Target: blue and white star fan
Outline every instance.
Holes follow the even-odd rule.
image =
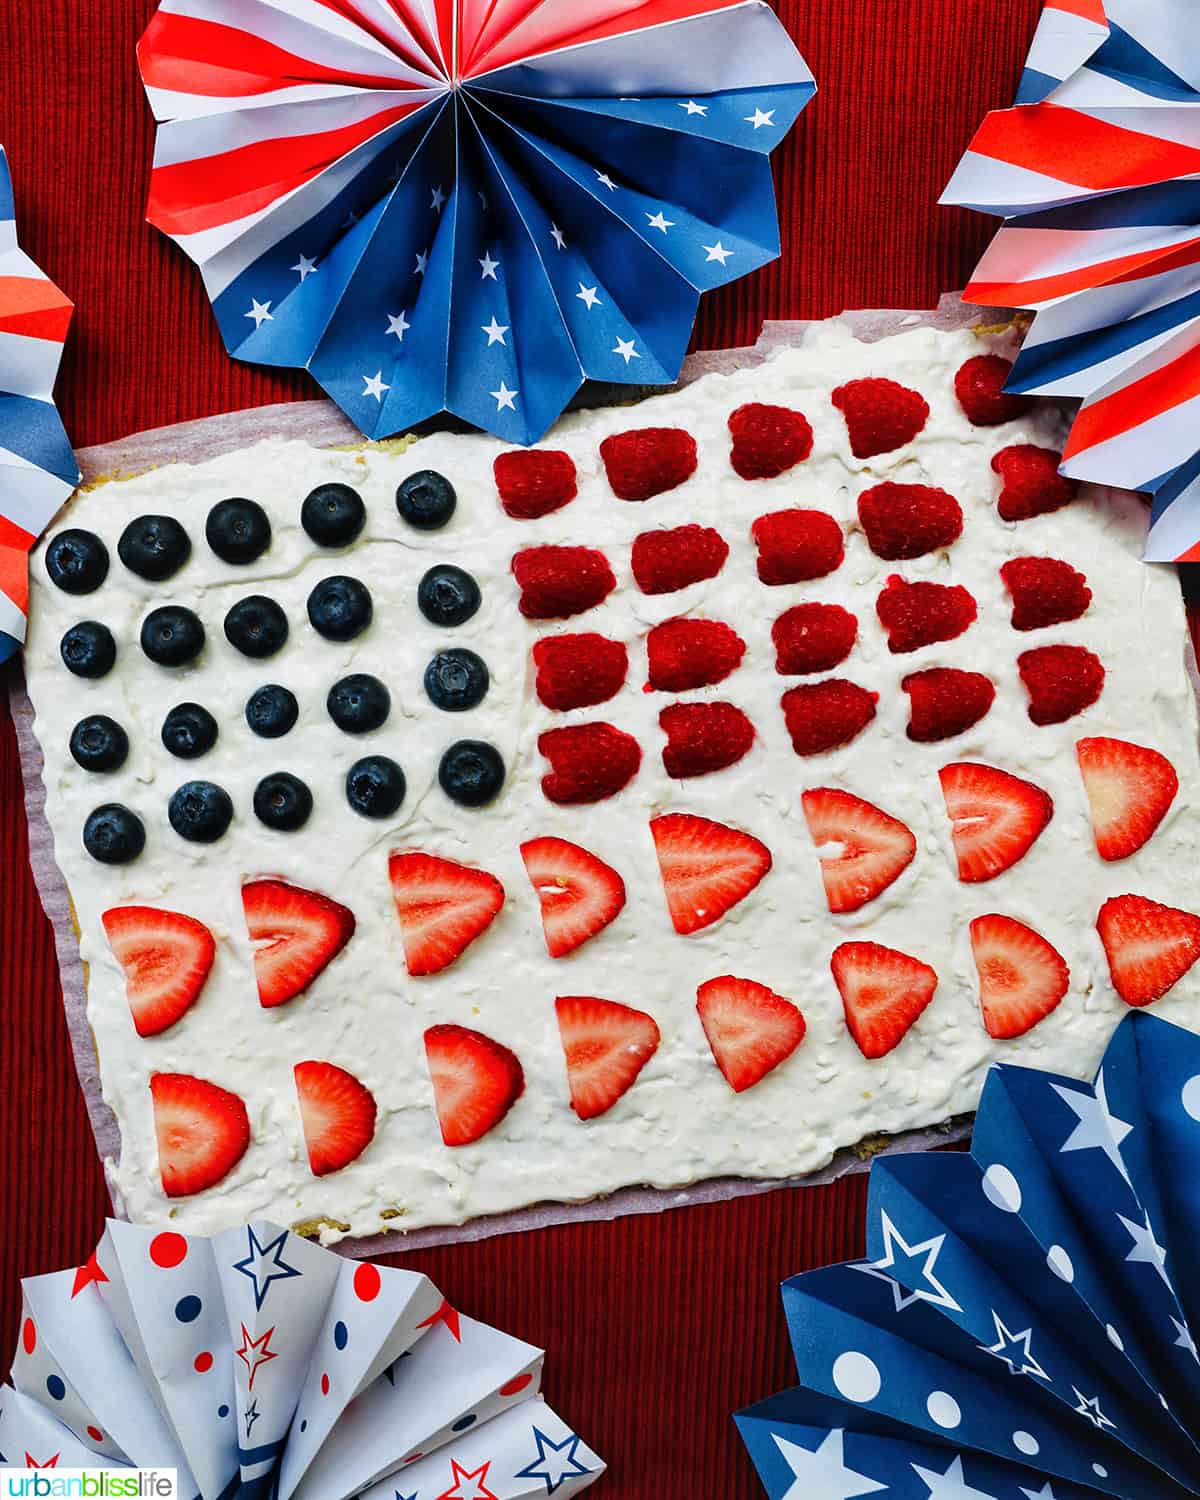
[[[765,0],[244,0],[164,0],[138,46],[141,71],[159,127],[147,217],[199,264],[227,347],[239,359],[307,369],[366,435],[383,438],[446,410],[509,441],[529,443],[543,435],[586,379],[642,385],[672,383],[680,373],[700,295],[778,257],[780,242],[769,158],[815,90],[812,74]]]
[[[982,1095],[970,1155],[925,1153],[879,1160],[871,1172],[866,1259],[792,1278],[782,1289],[801,1384],[737,1415],[738,1426],[772,1500],[844,1500],[877,1494],[896,1500],[1175,1500],[1200,1494],[1200,1369],[1194,1332],[1200,1330],[1200,1173],[1200,1036],[1138,1012],[1118,1027],[1093,1084],[1005,1065],[992,1070]]]

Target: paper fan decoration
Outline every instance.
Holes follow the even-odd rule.
[[[1047,0],[1014,108],[987,116],[942,199],[1005,217],[964,295],[973,304],[1033,309],[1038,315],[1008,384],[1015,392],[1084,398],[1064,453],[1063,472],[1075,477],[1152,493],[1154,518],[1145,556],[1151,561],[1200,559],[1200,89],[1200,11],[1191,0]]]
[[[141,71],[159,127],[147,216],[199,265],[229,352],[250,362],[307,369],[366,435],[383,438],[446,410],[511,442],[535,442],[558,417],[585,378],[639,385],[677,379],[701,294],[775,259],[780,247],[769,156],[815,91],[811,73],[775,15],[762,0],[240,0],[163,0],[138,46]]]
[[[35,541],[75,488],[79,475],[72,449],[53,402],[53,390],[73,309],[71,303],[18,246],[12,184],[5,152],[0,147],[0,663],[19,649],[25,638],[28,595],[28,555]]]
[[[24,1279],[21,1327],[10,1385],[0,1387],[0,1464],[63,1468],[176,1467],[179,1496],[336,1500],[360,1494],[379,1500],[513,1500],[549,1494],[568,1497],[597,1480],[605,1465],[538,1395],[543,1352],[456,1311],[424,1275],[344,1258],[264,1221],[231,1230],[210,1240],[110,1221],[95,1254],[80,1268]]]
[[[1093,1084],[1007,1065],[993,1068],[983,1091],[970,1154],[921,1153],[878,1160],[870,1174],[866,1259],[799,1276],[783,1284],[785,1310],[802,1385],[738,1414],[737,1422],[772,1500],[844,1500],[878,1493],[897,1500],[1177,1500],[1200,1493],[1200,1285],[1194,1271],[1200,1257],[1200,1037],[1138,1012],[1117,1027]]]

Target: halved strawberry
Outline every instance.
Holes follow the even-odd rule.
[[[617,871],[590,852],[560,837],[544,836],[523,843],[521,852],[529,878],[540,901],[546,945],[551,958],[560,958],[573,951],[612,922],[624,906],[626,898],[625,884]]]
[[[905,953],[871,942],[849,942],[841,944],[831,956],[831,969],[842,999],[847,1027],[865,1057],[875,1060],[893,1050],[932,1000],[939,979],[932,967]]]
[[[914,859],[917,842],[908,827],[876,806],[848,792],[832,788],[818,788],[802,793],[802,805],[812,838],[818,850],[829,911],[836,913],[853,912],[878,896],[893,883]]]
[[[355,931],[356,921],[350,910],[322,894],[270,878],[246,882],[241,889],[249,937],[256,945],[254,957],[260,1004],[269,1008],[287,1002],[305,990],[345,946]]]
[[[524,1074],[517,1056],[508,1048],[480,1032],[455,1024],[439,1024],[427,1029],[424,1036],[428,1065],[442,1137],[447,1146],[456,1147],[472,1143],[495,1127],[524,1092]]]
[[[1157,750],[1114,738],[1094,737],[1077,741],[1077,757],[1088,800],[1096,847],[1102,859],[1109,861],[1124,859],[1139,850],[1153,835],[1172,804],[1179,787],[1178,777],[1171,762]]]
[[[164,1192],[170,1197],[181,1197],[203,1191],[219,1182],[239,1161],[250,1143],[250,1128],[245,1104],[238,1095],[206,1080],[186,1074],[156,1073],[150,1079],[160,1171]]]
[[[329,1062],[310,1060],[295,1064],[294,1076],[310,1168],[314,1175],[322,1176],[341,1169],[357,1158],[373,1139],[377,1112],[374,1097],[353,1074]]]
[[[985,1029],[994,1039],[1008,1039],[1023,1035],[1057,1007],[1069,988],[1070,976],[1068,966],[1054,947],[1033,929],[1005,915],[989,914],[974,919],[970,925],[971,943],[980,986],[980,1005]]]
[[[556,1013],[566,1063],[572,1109],[580,1119],[590,1119],[607,1112],[628,1090],[659,1046],[660,1031],[652,1016],[620,1003],[588,996],[565,996],[556,999]]]
[[[1163,996],[1200,959],[1200,917],[1138,895],[1128,894],[1107,899],[1098,913],[1097,928],[1105,950],[1114,987],[1127,1004],[1141,1007]]]
[[[772,854],[762,842],[747,833],[693,814],[671,813],[653,819],[650,824],[671,919],[677,932],[688,935],[716,922],[755,888],[772,866]]]
[[[425,852],[392,853],[389,860],[389,874],[402,934],[408,971],[413,977],[434,974],[449,966],[491,923],[504,904],[505,894],[502,884],[488,872]]]
[[[947,765],[938,772],[947,812],[950,819],[960,882],[973,883],[988,881],[1012,867],[1024,857],[1050,821],[1055,807],[1051,798],[1043,789],[1010,773],[985,764],[963,762]]]
[[[111,950],[125,972],[127,998],[138,1035],[145,1037],[158,1034],[177,1022],[195,1002],[212,967],[216,946],[209,928],[192,917],[162,909],[143,906],[128,906],[110,909],[101,916]]]
[[[697,1011],[718,1068],[736,1093],[752,1087],[793,1053],[805,1035],[806,1023],[799,1008],[761,983],[728,975],[714,978],[698,986]]]

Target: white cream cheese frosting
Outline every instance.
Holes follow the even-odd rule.
[[[293,1223],[325,1218],[324,1239],[449,1223],[547,1200],[583,1200],[633,1183],[668,1187],[722,1175],[767,1178],[806,1172],[869,1133],[913,1128],[974,1107],[988,1066],[997,1059],[1087,1076],[1121,1013],[1094,922],[1104,898],[1127,892],[1197,910],[1196,706],[1185,663],[1186,622],[1174,571],[1140,562],[1147,513],[1135,497],[1089,489],[1063,510],[1012,525],[999,519],[992,455],[1013,443],[1061,444],[1061,420],[1051,407],[999,428],[973,428],[954,399],[953,375],[969,356],[1007,343],[921,328],[867,346],[835,320],[759,367],[711,377],[636,406],[571,415],[546,440],[576,461],[579,497],[539,521],[509,520],[499,505],[491,467],[502,446],[484,436],[434,435],[406,453],[325,451],[277,439],[194,466],[174,465],[78,495],[60,523],[97,532],[113,558],[107,583],[82,599],[55,589],[35,555],[26,672],[46,761],[47,813],[77,915],[103,1090],[121,1126],[122,1154],[108,1169],[133,1220],[206,1234],[256,1215]],[[722,684],[681,698],[736,703],[758,731],[751,753],[729,770],[682,782],[665,775],[658,715],[676,696],[646,692],[645,634],[676,614],[725,621],[748,643],[744,664]],[[835,672],[879,694],[876,719],[850,745],[798,759],[785,729],[779,698],[799,680],[776,675],[771,623],[806,599],[843,605],[859,618],[859,643]],[[100,918],[110,906],[156,904],[200,919],[217,938],[216,964],[196,1005],[166,1033],[140,1040]],[[494,923],[453,965],[433,977],[409,977],[386,869],[391,850],[419,849],[484,868],[502,880],[508,899]],[[259,1006],[240,893],[243,879],[268,873],[326,893],[355,912],[357,933],[305,994],[276,1010]],[[718,924],[684,938],[670,924],[648,823],[662,811],[691,811],[751,832],[770,847],[775,865],[759,886]],[[1035,782],[1054,798],[1054,818],[1025,859],[987,885],[959,883],[937,770],[958,759],[980,759]],[[172,1201],[161,1191],[148,1078],[153,1071],[191,1072],[245,1099],[253,1141],[234,1171],[209,1191]],[[800,793],[824,785],[846,788],[905,821],[919,842],[916,860],[882,896],[851,915],[830,915]],[[1074,743],[1095,734],[1127,738],[1165,753],[1180,774],[1181,792],[1157,834],[1129,860],[1106,866],[1094,847]],[[982,1026],[967,925],[984,912],[1003,912],[1038,929],[1068,961],[1071,990],[1053,1013],[1018,1041],[993,1041]],[[563,994],[603,996],[651,1013],[663,1039],[638,1081],[606,1115],[583,1122],[572,1113],[553,1000]],[[422,1037],[438,1021],[470,1025],[512,1048],[525,1068],[526,1092],[495,1130],[465,1148],[442,1145]],[[754,1087],[736,1095],[715,1065],[696,1014],[697,985],[724,973],[763,982],[801,1007],[809,1029],[797,1052]],[[849,938],[877,940],[931,963],[940,978],[934,1001],[890,1055],[868,1062],[848,1034],[828,960]],[[566,959],[550,960],[519,845],[541,833],[573,840],[620,870],[629,898],[617,920]],[[644,753],[639,775],[613,800],[556,808],[543,797],[537,735],[553,725],[600,720],[635,735]],[[291,1070],[300,1059],[328,1060],[356,1075],[379,1108],[374,1142],[346,1169],[318,1179],[308,1165]],[[965,532],[951,548],[902,564],[874,557],[856,520],[856,496],[882,479],[939,485],[961,502]],[[539,635],[594,629],[629,645],[629,680],[610,703],[566,714],[548,712],[534,696],[529,650]],[[619,582],[603,605],[567,622],[523,620],[509,560],[519,547],[552,543],[601,547]],[[846,561],[832,576],[789,587],[760,584],[749,529],[758,515],[798,505],[831,512],[847,530]],[[890,574],[965,585],[978,602],[979,618],[959,639],[892,656],[874,607]],[[614,498],[598,450],[607,434],[650,425],[686,427],[698,444],[698,470],[684,485],[639,505]],[[864,376],[887,376],[923,393],[932,413],[916,441],[866,462],[854,459],[832,389]],[[933,665],[983,671],[997,686],[993,709],[967,733],[935,745],[909,742],[903,676]],[[1099,702],[1061,725],[1033,726],[1016,666],[1021,651],[1061,641],[1094,650],[1108,673]],[[721,574],[678,593],[647,598],[632,581],[629,548],[639,532],[696,522],[717,528],[731,547]],[[745,482],[730,467],[729,413],[753,399],[800,409],[815,432],[812,456],[779,479]],[[1024,554],[1064,558],[1086,575],[1094,597],[1083,619],[1031,633],[1014,632],[1000,565]],[[189,562],[164,585],[147,584],[118,563],[115,543],[131,518],[150,512],[177,516],[194,543]],[[493,805],[470,811],[447,800],[435,778],[441,753],[457,738],[489,739],[503,752],[509,779]],[[248,568],[220,562],[203,540],[208,509],[234,494],[258,500],[274,528],[270,549]],[[361,578],[374,596],[373,625],[344,646],[319,638],[304,615],[311,586],[335,572]],[[450,643],[474,648],[489,665],[492,688],[478,709],[451,716],[432,706],[421,682],[430,655]],[[367,502],[365,532],[345,551],[317,549],[298,525],[304,495],[325,480],[350,483]],[[136,643],[145,613],[164,602],[188,606],[204,620],[208,645],[193,666],[171,671],[148,662]],[[230,831],[213,846],[184,842],[166,821],[170,793],[195,776],[223,785],[236,807]],[[221,633],[228,606],[251,592],[275,598],[292,623],[287,646],[267,662],[240,656]],[[417,581],[436,562],[464,566],[482,585],[483,607],[462,629],[438,630],[417,610]],[[349,809],[342,784],[350,763],[376,751],[404,767],[409,793],[394,820],[373,823]],[[351,670],[380,676],[393,695],[387,725],[362,739],[339,732],[324,710],[328,687]],[[134,808],[147,827],[144,854],[120,868],[96,864],[80,842],[87,813],[110,800]],[[404,525],[393,503],[397,484],[418,467],[445,473],[459,495],[451,525],[427,534]],[[250,809],[258,778],[280,769],[303,778],[316,800],[308,826],[291,835],[265,829]],[[128,731],[132,752],[118,772],[89,775],[66,752],[72,726],[91,712],[109,714]],[[82,617],[103,620],[119,643],[115,670],[96,682],[70,676],[58,656],[61,634]],[[159,741],[165,711],[189,699],[206,705],[221,725],[217,746],[199,762],[175,761]],[[246,698],[266,681],[287,685],[301,702],[299,724],[281,740],[256,739],[242,717]],[[1200,965],[1157,1005],[1170,1020],[1196,1024]]]

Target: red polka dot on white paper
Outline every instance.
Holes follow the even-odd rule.
[[[371,1264],[364,1263],[358,1266],[354,1274],[353,1285],[356,1296],[362,1301],[369,1302],[377,1297],[381,1289],[382,1280],[379,1270]]]
[[[152,1262],[160,1268],[169,1269],[179,1265],[186,1258],[188,1251],[187,1239],[182,1235],[174,1232],[163,1232],[156,1235],[151,1241],[149,1247],[149,1255]]]
[[[22,1340],[25,1353],[30,1355],[34,1352],[37,1342],[36,1326],[31,1318],[26,1318],[22,1330]]]

